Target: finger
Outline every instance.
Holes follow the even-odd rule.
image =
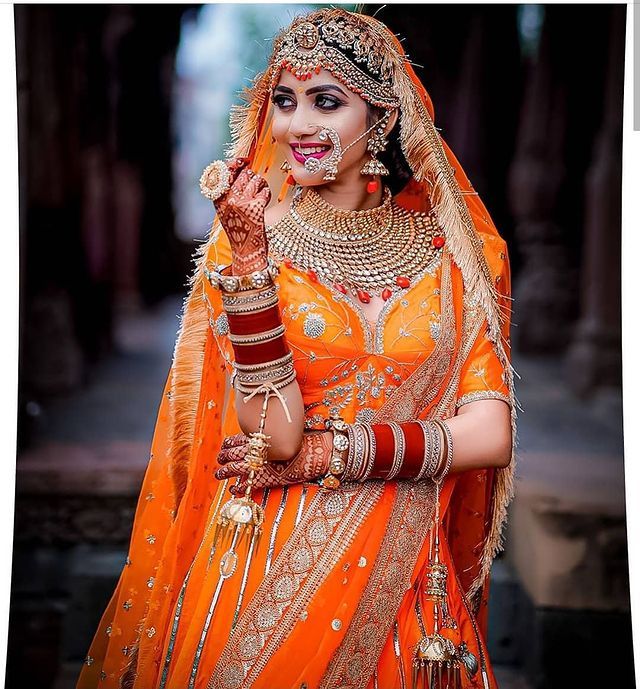
[[[246,188],[254,176],[253,172],[249,167],[244,167],[231,186],[230,195],[230,200],[233,199],[237,202],[238,199],[244,196]]]
[[[256,196],[256,198],[260,201],[262,208],[265,208],[271,200],[271,191],[268,185],[265,182],[265,186],[260,190]]]
[[[248,445],[241,445],[221,450],[217,458],[219,464],[223,465],[233,461],[240,461],[244,460],[248,449]]]
[[[215,473],[215,477],[220,480],[224,480],[233,476],[243,476],[249,474],[249,468],[246,461],[239,462],[230,462],[219,468]]]
[[[245,494],[247,484],[246,481],[242,481],[230,487],[230,491],[233,495],[237,496]]]
[[[245,188],[244,193],[245,198],[255,198],[262,189],[266,183],[264,179],[259,175],[255,175],[250,178]]]
[[[225,161],[232,175],[232,179],[235,179],[240,173],[249,163],[249,158],[237,158]]]
[[[222,443],[221,448],[225,449],[246,443],[249,439],[244,433],[238,433],[231,436],[225,437]]]

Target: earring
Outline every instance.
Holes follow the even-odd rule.
[[[286,173],[290,173],[292,168],[290,164],[286,160],[280,165],[280,170]],[[296,184],[295,180],[291,174],[287,174],[286,183],[291,186]]]
[[[361,174],[365,176],[372,175],[372,179],[367,183],[367,191],[370,193],[377,191],[379,184],[375,177],[390,175],[389,171],[386,167],[376,156],[385,150],[388,143],[385,134],[385,130],[391,114],[391,110],[387,110],[378,122],[378,126],[374,130],[367,143],[367,149],[371,155],[371,159],[367,161],[361,170]]]

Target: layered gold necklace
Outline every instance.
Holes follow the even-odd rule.
[[[389,188],[385,188],[382,204],[372,209],[352,210],[338,208],[328,203],[311,187],[302,196],[302,187],[297,187],[290,209],[275,225],[266,228],[270,251],[281,261],[307,273],[313,281],[320,279],[333,284],[343,294],[350,288],[363,303],[368,303],[373,293],[380,290],[380,296],[386,301],[395,291],[409,287],[413,279],[420,274],[439,257],[445,242],[444,236],[433,214],[406,210],[394,202]]]

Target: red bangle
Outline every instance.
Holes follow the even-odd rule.
[[[256,364],[275,360],[285,356],[290,350],[284,335],[282,335],[270,341],[248,345],[232,345],[235,357],[235,361],[240,364]]]
[[[423,463],[424,453],[424,434],[420,425],[416,422],[407,422],[400,425],[405,437],[405,458],[399,476],[404,478],[417,476]]]
[[[277,304],[264,311],[256,313],[240,314],[232,314],[227,312],[230,333],[236,335],[244,335],[255,334],[273,329],[282,323],[279,309]]]
[[[395,452],[395,441],[392,429],[386,422],[381,424],[371,424],[371,430],[373,431],[376,441],[376,451],[373,469],[368,478],[385,478],[389,473],[391,469]]]

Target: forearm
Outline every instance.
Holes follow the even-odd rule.
[[[283,406],[275,396],[269,398],[268,409],[265,424],[265,434],[269,436],[268,460],[287,460],[293,458],[299,451],[302,443],[304,428],[304,407],[301,392],[297,381],[293,381],[280,389],[289,411],[291,422],[287,419]],[[247,435],[256,430],[259,424],[263,399],[263,395],[256,395],[245,403],[244,398],[248,395],[236,390],[235,401],[235,407],[239,424],[243,432]]]
[[[431,479],[440,480],[449,473],[492,467],[507,467],[511,458],[511,428],[509,407],[502,400],[482,400],[468,405],[458,416],[447,420],[414,421],[401,423],[359,424],[346,424],[340,419],[331,419],[334,435],[343,437],[340,444],[344,445],[336,471],[332,472],[350,480],[363,481],[369,479]]]
[[[464,405],[456,416],[447,420],[454,442],[455,449],[451,472],[457,472],[494,467],[506,467],[510,463],[512,446],[510,408],[503,400],[481,400]]]

